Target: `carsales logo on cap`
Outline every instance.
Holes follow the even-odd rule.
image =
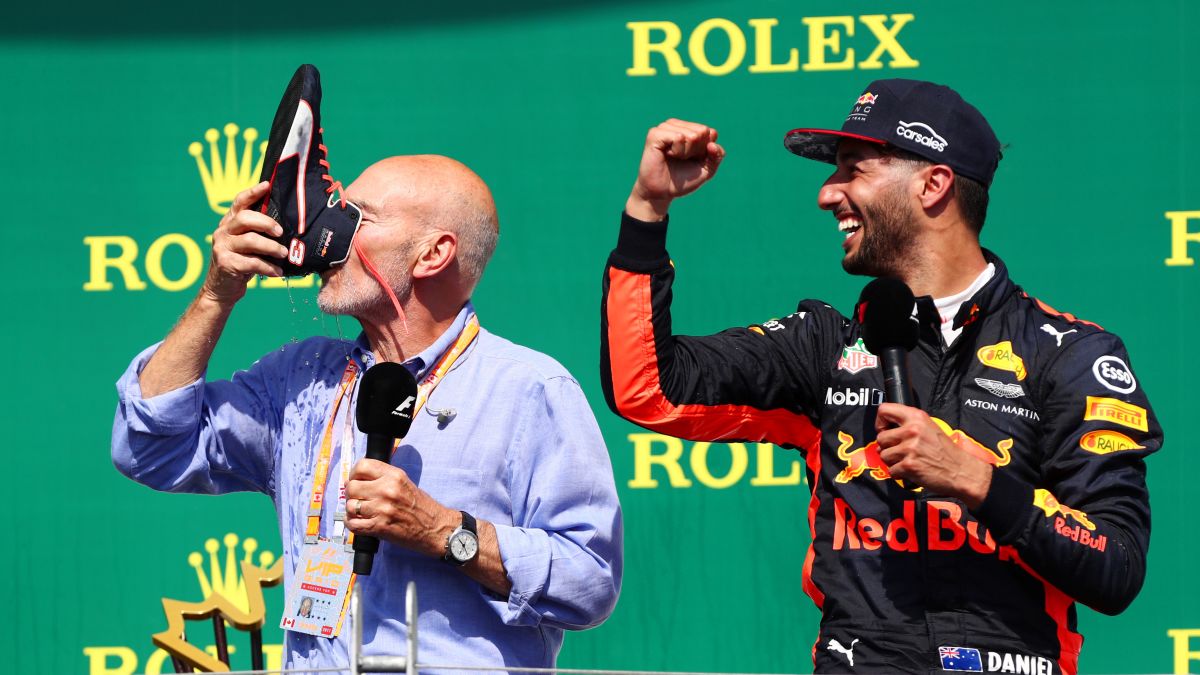
[[[905,122],[900,120],[896,130],[897,135],[940,152],[944,151],[947,146],[948,142],[927,125],[919,122]]]

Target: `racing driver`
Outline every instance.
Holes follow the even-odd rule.
[[[812,495],[808,515],[813,542],[803,563],[803,588],[823,613],[812,655],[816,672],[967,672],[1075,673],[1082,639],[1076,631],[1076,601],[1109,615],[1124,611],[1142,586],[1151,525],[1144,459],[1162,445],[1162,433],[1120,338],[1098,326],[1055,311],[1013,284],[1000,258],[979,245],[990,186],[1001,156],[999,141],[981,113],[948,87],[912,80],[874,81],[856,100],[840,130],[798,129],[786,133],[785,146],[795,154],[835,166],[818,193],[818,207],[832,213],[845,236],[843,266],[850,274],[900,279],[917,295],[918,343],[908,356],[916,407],[884,402],[880,359],[865,348],[861,324],[819,301],[805,300],[787,317],[703,337],[672,335],[670,308],[674,267],[665,247],[669,204],[712,179],[725,153],[712,127],[671,119],[650,130],[604,280],[601,369],[607,401],[617,414],[651,430],[693,440],[768,442],[802,451]]]

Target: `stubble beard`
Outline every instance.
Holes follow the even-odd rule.
[[[861,205],[860,209],[864,220],[857,251],[844,257],[842,263],[844,270],[850,274],[877,277],[903,277],[903,272],[915,262],[911,254],[916,249],[918,228],[915,214],[907,201],[901,184],[897,184],[879,194],[875,202]]]
[[[362,275],[352,276],[344,268],[335,272],[336,280],[334,284],[326,283],[318,294],[317,303],[320,310],[331,315],[348,315],[360,318],[371,315],[394,311],[389,298],[377,280],[365,270]],[[407,244],[402,249],[372,261],[385,280],[391,280],[391,288],[402,305],[407,301],[412,291],[412,277],[408,268],[409,254],[413,247]]]

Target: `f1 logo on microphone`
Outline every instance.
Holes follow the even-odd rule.
[[[411,417],[411,413],[406,412],[411,407],[415,400],[415,397],[410,395],[399,405],[392,411],[392,414],[406,418]]]

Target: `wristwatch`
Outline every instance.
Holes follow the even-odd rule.
[[[462,524],[451,533],[447,540],[446,549],[443,560],[454,565],[461,566],[476,558],[478,551],[478,543],[476,519],[465,511],[460,511],[462,518]]]

